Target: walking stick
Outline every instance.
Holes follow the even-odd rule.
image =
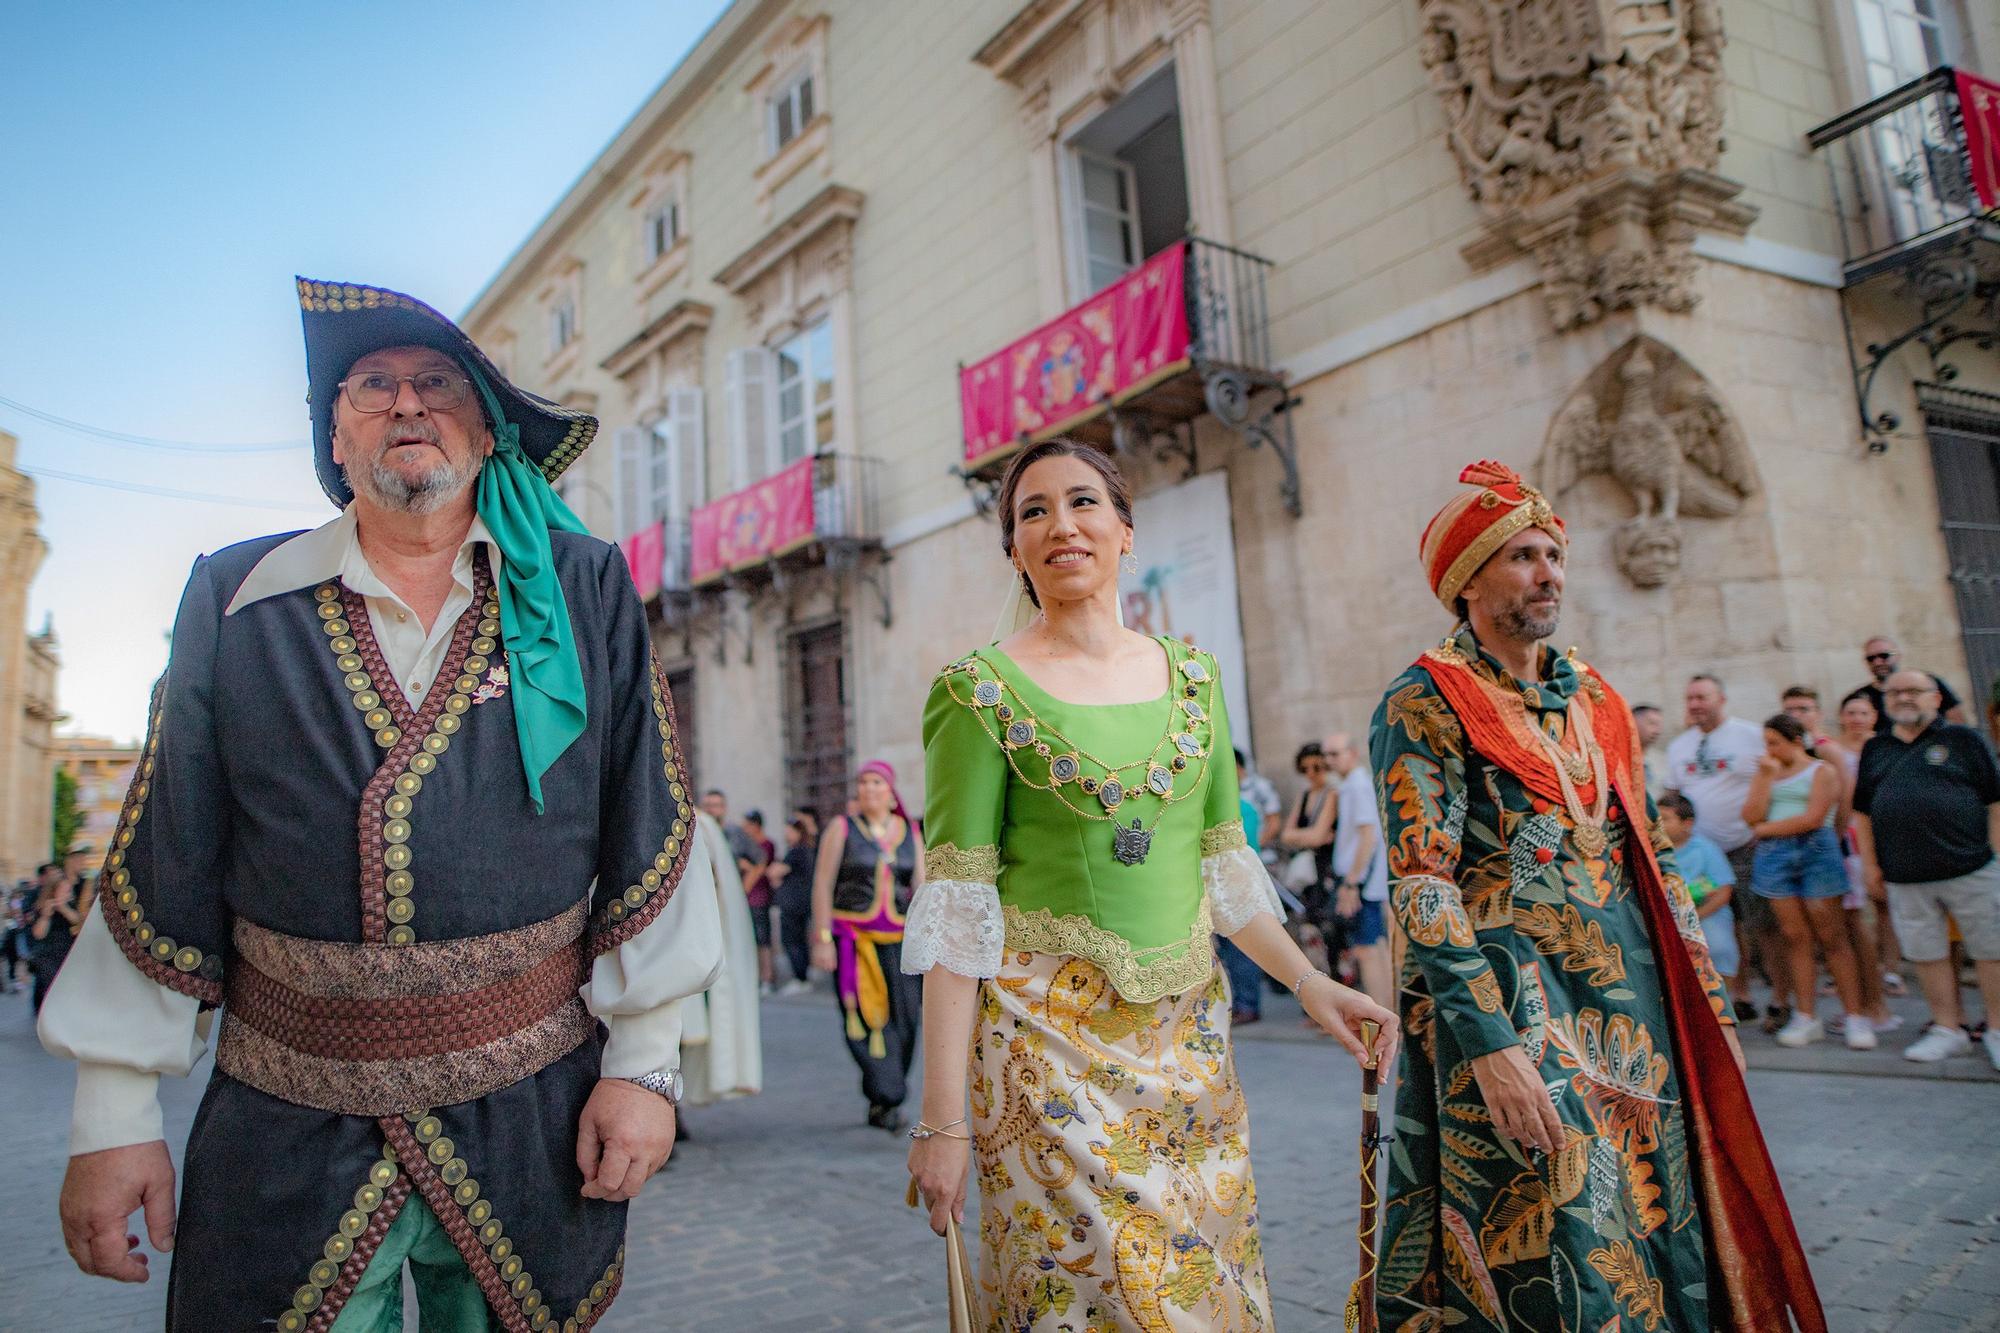
[[[1379,1147],[1390,1139],[1380,1133],[1379,1104],[1379,1069],[1374,1047],[1381,1028],[1375,1022],[1362,1022],[1362,1037],[1369,1054],[1362,1070],[1362,1110],[1360,1134],[1360,1203],[1358,1225],[1359,1270],[1344,1314],[1347,1333],[1378,1333],[1375,1300],[1379,1206],[1376,1157]]]

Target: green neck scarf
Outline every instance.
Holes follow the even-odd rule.
[[[584,534],[588,529],[558,497],[521,448],[518,427],[507,420],[491,387],[478,370],[467,367],[491,417],[495,448],[478,475],[476,507],[504,560],[497,582],[512,699],[527,789],[538,814],[544,809],[541,776],[585,729],[585,689],[564,592],[557,577],[549,534],[554,528]]]

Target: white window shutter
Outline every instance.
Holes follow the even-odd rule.
[[[635,427],[617,429],[613,436],[615,468],[615,540],[622,542],[643,525],[642,515],[646,508],[645,471],[646,431]]]
[[[771,432],[769,353],[762,346],[734,350],[728,358],[727,375],[731,422],[731,489],[740,489],[762,478],[770,453]]]
[[[691,510],[706,502],[705,479],[705,442],[703,426],[703,394],[700,388],[678,388],[667,391],[667,417],[674,446],[670,484],[669,517],[677,521],[685,518]]]

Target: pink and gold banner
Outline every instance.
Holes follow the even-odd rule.
[[[964,464],[970,468],[1022,442],[1060,434],[1187,366],[1190,346],[1185,284],[1186,241],[1167,248],[1085,302],[1000,351],[961,371]]]
[[[656,522],[628,536],[620,543],[638,593],[642,601],[650,600],[661,591],[665,558],[664,535],[664,520]]]
[[[1965,127],[1971,176],[1981,207],[1990,209],[2000,206],[2000,84],[1960,70],[1955,73],[1962,121]]]
[[[691,582],[697,584],[796,547],[814,537],[814,458],[807,456],[758,483],[692,511]]]

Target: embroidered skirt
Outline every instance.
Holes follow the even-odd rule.
[[[1060,1328],[1180,1333],[1198,1330],[1262,1330],[1271,1320],[1249,1157],[1247,1113],[1229,1046],[1229,993],[1219,967],[1202,986],[1145,1005],[1122,1000],[1096,965],[1072,957],[1009,951],[998,976],[981,984],[973,1047],[972,1125],[981,1204],[981,1318],[988,1333],[1026,1333]]]

